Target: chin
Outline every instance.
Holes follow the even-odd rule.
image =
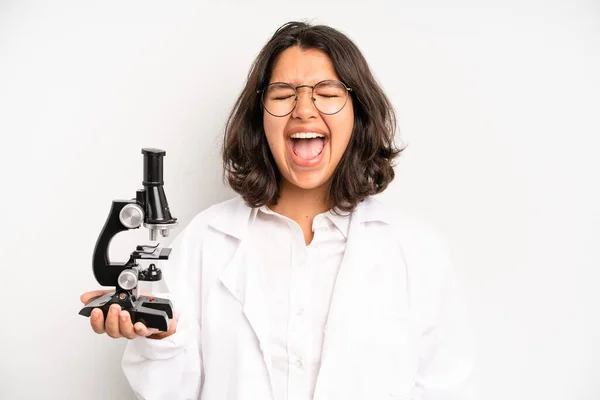
[[[307,172],[298,174],[290,179],[285,178],[290,184],[301,189],[308,190],[316,189],[328,184],[329,178],[321,173],[317,172]]]

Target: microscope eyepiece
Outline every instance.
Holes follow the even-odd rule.
[[[163,157],[167,154],[164,150],[152,148],[143,148],[142,153],[144,157],[143,168],[143,179],[142,183],[145,189],[138,191],[138,200],[144,205],[145,213],[145,218],[144,225],[150,229],[150,239],[155,241],[158,231],[163,236],[168,236],[169,230],[176,225],[177,218],[172,217],[170,212],[167,199],[163,187],[164,183],[163,178]]]
[[[145,148],[141,150],[144,156],[143,171],[143,187],[163,185],[164,184],[163,177],[163,158],[166,154],[166,151],[158,149],[149,148]]]

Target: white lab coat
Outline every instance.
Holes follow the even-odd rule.
[[[470,379],[473,361],[467,315],[453,271],[437,241],[425,230],[392,212],[377,200],[370,198],[360,204],[351,217],[346,253],[336,282],[324,336],[321,364],[314,393],[314,400],[387,399],[442,400],[474,399]],[[132,388],[140,399],[155,400],[201,399],[206,400],[273,400],[270,377],[271,373],[268,308],[247,237],[248,225],[256,211],[246,206],[240,196],[214,206],[200,213],[173,242],[172,259],[163,265],[163,283],[170,294],[179,318],[176,334],[162,340],[138,338],[128,343],[122,362],[124,372]]]

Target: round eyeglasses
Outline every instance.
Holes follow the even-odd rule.
[[[283,117],[289,115],[297,105],[299,96],[298,89],[303,88],[312,88],[311,97],[312,102],[318,111],[323,114],[330,115],[340,112],[346,104],[348,99],[348,93],[353,90],[347,87],[344,83],[336,80],[324,80],[312,86],[308,85],[303,85],[295,87],[289,83],[281,82],[276,82],[269,84],[266,88],[257,91],[261,96],[262,105],[269,114],[278,117]]]

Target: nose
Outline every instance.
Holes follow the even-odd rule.
[[[318,112],[313,102],[312,95],[312,87],[303,87],[298,89],[298,97],[296,105],[293,111],[292,116],[299,119],[305,119],[316,118]]]

